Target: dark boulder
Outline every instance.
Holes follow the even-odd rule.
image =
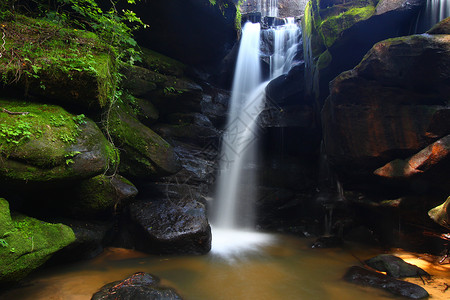
[[[413,277],[417,277],[424,276],[429,277],[429,274],[422,269],[414,265],[407,263],[400,258],[393,255],[386,254],[382,254],[365,261],[367,265],[379,271],[386,272],[390,276],[396,278]]]
[[[407,282],[398,280],[391,277],[362,268],[363,267],[353,266],[347,272],[344,276],[344,280],[355,284],[364,286],[368,286],[385,290],[394,295],[406,297],[412,299],[422,299],[428,297],[429,295],[427,291],[421,287],[412,283]]]
[[[341,178],[351,178],[357,181],[361,179],[366,180],[374,176],[371,172],[392,160],[398,158],[402,159],[412,155],[438,139],[448,134],[448,122],[441,116],[447,112],[450,76],[450,42],[449,35],[417,35],[386,40],[375,45],[357,67],[336,77],[330,85],[330,95],[322,111],[323,131],[327,154],[330,162],[334,166]]]
[[[172,200],[139,201],[130,205],[130,217],[135,229],[134,237],[136,245],[136,249],[147,252],[158,254],[204,254],[210,251],[211,245],[211,230],[206,217],[206,210],[204,205],[194,200],[185,198],[178,200]]]
[[[123,280],[110,283],[104,286],[96,293],[92,296],[91,300],[168,300],[183,300],[174,289],[161,286],[159,277],[143,272],[138,272]]]

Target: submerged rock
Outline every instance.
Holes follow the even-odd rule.
[[[393,255],[386,254],[382,254],[370,259],[365,261],[367,265],[379,271],[386,272],[386,274],[395,278],[414,277],[426,276],[429,277],[429,274],[422,269],[414,265],[407,263],[400,258]]]
[[[368,286],[385,290],[395,295],[400,296],[406,297],[412,299],[422,299],[428,297],[429,295],[427,291],[421,287],[412,283],[407,282],[398,280],[391,277],[362,268],[363,267],[353,266],[347,272],[344,276],[344,280],[348,281],[348,282],[364,286]]]
[[[130,207],[130,217],[136,232],[132,234],[136,245],[136,249],[147,252],[158,254],[204,254],[210,251],[211,247],[211,229],[208,222],[204,205],[194,200],[185,198],[173,201],[169,200],[143,201],[133,203]]]
[[[161,286],[159,277],[143,272],[138,272],[123,280],[110,283],[104,286],[96,293],[92,296],[91,300],[116,300],[121,299],[125,300],[129,299],[144,300],[183,300],[174,289]]]
[[[440,225],[447,228],[448,229],[450,229],[450,208],[449,210],[450,204],[450,197],[448,197],[446,201],[442,204],[432,209],[428,212],[429,217],[434,221]]]
[[[0,198],[0,263],[2,267],[0,269],[0,284],[19,281],[46,262],[52,255],[75,241],[75,236],[73,232],[69,227],[62,224],[53,224],[44,222],[24,215],[16,214],[10,214],[9,205],[5,199]]]

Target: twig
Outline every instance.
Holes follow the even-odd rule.
[[[0,108],[2,111],[11,115],[26,115],[30,113],[28,112],[12,112],[4,108],[0,107]]]
[[[6,36],[3,26],[2,28],[2,40],[3,42],[1,46],[0,53],[0,58],[2,58],[4,50],[5,52],[6,50],[5,48],[6,40],[5,38]]]
[[[445,287],[443,291],[441,292],[446,292],[450,287],[450,285],[446,283],[444,283]]]

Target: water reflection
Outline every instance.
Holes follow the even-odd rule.
[[[276,236],[275,242],[264,247],[262,252],[245,255],[246,259],[231,263],[212,254],[201,256],[166,257],[152,256],[129,250],[111,248],[95,259],[88,261],[39,272],[28,281],[26,286],[10,291],[0,296],[1,299],[19,300],[88,300],[103,284],[122,279],[138,271],[148,272],[162,278],[162,284],[175,288],[186,300],[213,300],[232,299],[237,300],[268,299],[272,300],[285,299],[394,299],[389,294],[374,289],[358,287],[342,281],[342,277],[348,267],[359,264],[358,259],[367,259],[382,252],[378,249],[359,248],[354,245],[346,245],[346,249],[309,249],[312,240],[300,239],[287,236]],[[421,265],[430,273],[436,276],[433,283],[428,283],[423,287],[431,294],[433,299],[448,299],[448,294],[443,292],[444,283],[450,280],[450,266],[437,266],[431,258],[398,251],[394,253],[413,263],[424,261]],[[423,285],[419,279],[413,279],[415,283]]]

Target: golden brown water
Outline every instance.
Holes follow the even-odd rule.
[[[359,287],[345,282],[341,279],[347,268],[353,265],[359,265],[358,258],[364,260],[381,253],[378,249],[365,249],[350,245],[346,245],[345,249],[309,249],[311,241],[287,236],[277,236],[276,243],[258,254],[240,258],[231,263],[212,255],[200,256],[165,257],[151,256],[134,251],[115,248],[108,249],[100,256],[92,260],[41,271],[30,278],[29,285],[3,293],[0,298],[10,300],[87,300],[104,284],[125,278],[135,272],[142,271],[156,275],[163,279],[163,284],[175,288],[187,300],[249,300],[336,299],[397,299],[384,292],[376,289]],[[450,284],[450,265],[441,266],[434,263],[435,257],[398,251],[392,252],[409,262],[418,265],[434,276],[432,280],[424,284],[419,278],[409,280],[424,287],[430,294],[432,299],[450,299],[450,289],[444,292],[445,284]]]

